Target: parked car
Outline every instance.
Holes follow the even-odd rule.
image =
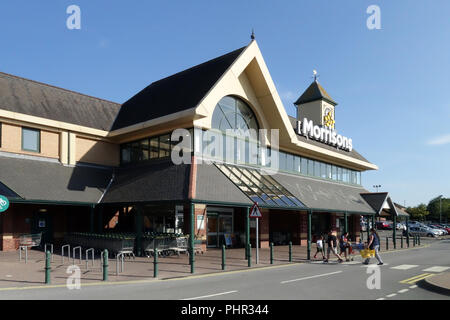
[[[396,229],[399,230],[403,230],[405,226],[405,224],[398,222],[400,223],[397,223]]]
[[[433,224],[436,226],[446,231],[448,235],[450,232],[450,226],[442,224]]]
[[[379,230],[391,230],[392,228],[392,226],[387,222],[376,222],[376,228]]]
[[[409,235],[412,236],[416,236],[425,237],[423,236],[430,237],[438,237],[440,234],[440,232],[436,230],[430,228],[420,227],[415,227],[415,226],[409,228]]]
[[[442,234],[439,235],[446,235],[448,234],[447,230],[439,226],[432,224],[428,225],[428,227],[432,229],[437,230]]]

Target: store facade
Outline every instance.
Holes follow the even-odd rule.
[[[257,44],[253,39],[249,45],[151,84],[122,105],[86,96],[6,74],[0,74],[0,98],[4,107],[0,109],[1,136],[0,155],[0,193],[8,197],[12,207],[2,215],[1,238],[2,250],[15,250],[20,234],[43,231],[47,234],[45,242],[62,243],[65,233],[75,231],[98,232],[136,232],[136,251],[142,252],[141,237],[147,233],[183,233],[189,235],[191,247],[215,248],[225,244],[237,247],[250,243],[255,246],[255,230],[248,216],[249,209],[255,202],[260,206],[263,216],[260,220],[260,247],[267,247],[269,243],[305,245],[309,248],[316,236],[333,229],[340,233],[347,230],[356,241],[360,238],[360,216],[373,216],[377,213],[361,194],[368,192],[361,186],[361,172],[378,168],[355,151],[352,140],[336,130],[335,113],[337,104],[315,79],[295,103],[298,111],[296,119],[287,115]],[[48,222],[39,225],[40,218]]]

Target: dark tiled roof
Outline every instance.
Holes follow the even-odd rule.
[[[379,193],[362,193],[361,195],[364,199],[374,210],[377,214],[380,212],[386,199],[387,199],[388,193],[386,192],[381,192]]]
[[[0,156],[0,182],[6,186],[20,197],[26,200],[34,200],[62,202],[74,202],[97,203],[100,199],[110,180],[112,175],[112,169],[107,169],[81,166],[71,167],[67,167],[60,164],[46,161],[34,160]]]
[[[111,130],[115,130],[170,114],[196,107],[201,100],[237,58],[246,47],[237,50],[186,70],[158,81],[154,82],[124,103]]]
[[[176,200],[188,200],[190,165],[175,165],[169,160],[120,168],[116,171],[113,181],[102,200],[102,203],[142,202]]]
[[[314,101],[322,99],[334,105],[338,105],[325,90],[317,81],[314,81],[306,90],[297,100],[294,104],[297,105],[303,104]]]
[[[309,208],[316,209],[343,211],[347,211],[357,213],[361,213],[374,214],[373,209],[365,202],[359,193],[368,192],[362,187],[352,186],[310,178],[279,173],[274,175],[274,178]]]
[[[305,136],[297,134],[297,119],[293,117],[289,116],[289,119],[298,139],[303,142],[332,151],[336,152],[340,154],[348,156],[361,161],[369,162],[368,160],[361,155],[354,149],[351,150],[353,151],[346,151],[318,141],[311,139],[307,139]]]
[[[3,73],[0,73],[0,109],[44,118],[102,130],[109,131],[119,110],[120,105],[116,103],[92,97],[60,88],[38,82]]]

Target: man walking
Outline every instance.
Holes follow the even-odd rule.
[[[330,255],[330,252],[334,252],[333,253],[338,259],[339,263],[343,262],[343,260],[339,254],[337,252],[337,239],[335,231],[331,230],[330,230],[328,234],[327,245],[328,243],[327,254],[327,259],[323,261],[325,262],[323,263],[327,263],[329,259]]]

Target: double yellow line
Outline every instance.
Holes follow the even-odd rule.
[[[433,273],[425,273],[400,281],[400,283],[407,284],[414,284],[419,281],[434,275]]]

